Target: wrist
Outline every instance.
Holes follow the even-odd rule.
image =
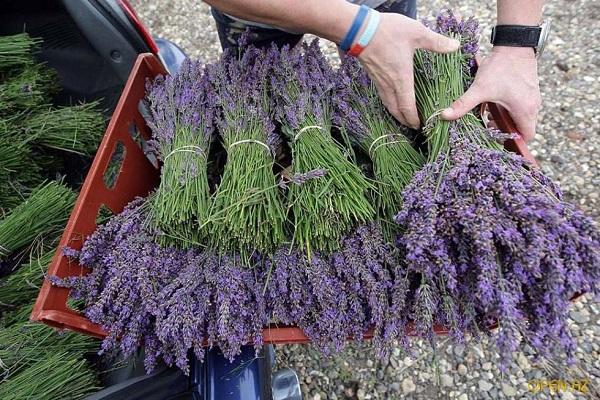
[[[506,56],[519,58],[536,60],[536,55],[534,49],[531,47],[524,47],[506,46],[496,45],[492,47],[492,53],[501,55]]]
[[[344,0],[339,2],[333,1],[319,2],[319,10],[314,11],[315,18],[305,27],[304,31],[318,36],[338,44],[341,42],[351,26],[358,11],[359,7]]]

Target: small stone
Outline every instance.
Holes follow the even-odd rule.
[[[514,397],[516,395],[517,391],[512,385],[506,383],[502,383],[501,388],[504,395],[510,398]]]
[[[493,386],[491,383],[484,380],[479,380],[478,385],[480,390],[484,392],[490,391],[493,387]]]
[[[459,375],[465,376],[467,373],[467,367],[463,364],[459,364],[457,368],[457,371]]]
[[[400,384],[397,382],[393,382],[389,387],[390,391],[396,392],[400,392]]]
[[[576,400],[576,397],[571,392],[567,391],[566,392],[562,392],[561,399],[564,400]]]
[[[464,394],[459,395],[457,399],[458,400],[468,400],[468,395],[466,393],[462,393]]]
[[[371,360],[367,360],[366,365],[368,368],[372,368],[374,366],[374,362]]]
[[[569,314],[571,319],[572,319],[576,322],[582,324],[589,322],[589,313],[587,310],[583,309],[579,311],[576,311],[572,310]]]
[[[453,379],[450,375],[446,374],[442,374],[440,377],[440,382],[443,387],[452,387],[454,382]]]
[[[482,369],[486,371],[488,371],[492,369],[492,363],[490,362],[486,362],[482,364]]]
[[[416,386],[412,379],[410,378],[405,378],[402,382],[402,390],[404,394],[409,394],[415,391],[416,390]]]
[[[457,357],[461,357],[464,353],[465,349],[465,347],[463,344],[459,344],[453,347],[455,348],[453,349],[454,353]]]
[[[345,397],[346,396],[350,398],[354,397],[355,393],[353,388],[351,387],[346,387],[344,390]]]
[[[520,353],[517,358],[517,363],[519,366],[523,371],[527,371],[530,369],[530,365],[529,361],[526,356],[525,356],[521,353]]]
[[[316,393],[318,394],[316,394],[313,396],[313,400],[320,400],[322,399],[320,394]]]
[[[569,131],[566,135],[570,140],[577,141],[584,139],[584,135],[581,133],[577,131]]]
[[[356,394],[356,398],[359,400],[364,400],[365,398],[365,391],[361,388],[357,390]]]
[[[568,62],[562,61],[558,61],[554,64],[558,67],[558,69],[564,72],[566,72],[570,69],[567,63]]]
[[[484,359],[486,358],[484,353],[480,345],[476,345],[472,347],[472,350],[476,357],[481,358],[479,359]]]

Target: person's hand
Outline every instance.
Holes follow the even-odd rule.
[[[516,128],[527,142],[535,137],[536,122],[541,103],[541,99],[537,71],[537,63],[534,53],[531,48],[502,47],[493,47],[492,53],[481,61],[474,82],[466,93],[441,114],[443,119],[454,120],[464,115],[483,102],[494,102],[504,107],[515,122]]]
[[[426,27],[420,22],[399,14],[382,13],[380,24],[374,38],[361,54],[359,59],[367,71],[377,88],[384,105],[401,123],[418,129],[420,123],[416,105],[414,85],[413,57],[416,49],[422,48],[442,53],[449,53],[457,50],[460,45],[458,41],[436,33]]]

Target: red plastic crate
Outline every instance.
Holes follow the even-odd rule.
[[[81,191],[64,232],[58,249],[48,269],[48,275],[61,277],[76,276],[87,273],[86,269],[62,255],[62,246],[68,246],[80,250],[85,239],[96,230],[96,218],[102,206],[106,206],[114,213],[120,213],[128,203],[138,196],[145,196],[159,184],[159,170],[145,155],[138,141],[131,134],[136,132],[145,140],[150,139],[150,131],[138,108],[140,101],[144,98],[146,80],[167,72],[155,55],[148,53],[139,55],[134,66]],[[45,280],[38,296],[31,315],[32,321],[39,321],[60,329],[68,329],[101,338],[106,337],[106,332],[81,314],[68,308],[67,303],[69,289],[52,286],[49,281]],[[277,344],[292,343],[306,343],[310,341],[300,328],[271,325],[263,330],[264,342]],[[119,173],[113,186],[109,188],[105,185],[104,176],[115,150],[122,145],[125,151]],[[516,132],[514,125],[506,112],[496,105],[489,104],[489,108],[499,129],[509,132]],[[525,143],[520,138],[509,142],[507,147],[533,161]],[[442,326],[436,326],[435,331],[440,334],[448,333]],[[409,327],[408,335],[413,333],[413,328]],[[367,333],[366,338],[371,337],[371,333]]]

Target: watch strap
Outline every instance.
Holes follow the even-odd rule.
[[[498,25],[492,29],[491,42],[493,45],[519,47],[531,47],[535,49],[539,43],[542,28],[538,26],[514,25]]]

